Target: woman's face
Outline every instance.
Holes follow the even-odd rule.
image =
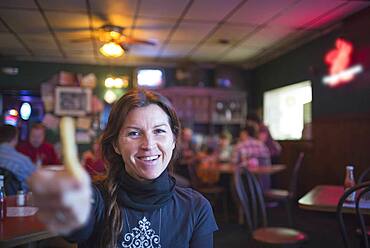
[[[125,120],[121,128],[115,149],[116,152],[121,155],[125,164],[125,168],[128,174],[139,180],[151,180],[157,178],[167,167],[171,159],[175,145],[175,138],[170,126],[168,116],[157,104],[151,104],[145,107],[136,108],[130,111]]]

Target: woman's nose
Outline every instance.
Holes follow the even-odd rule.
[[[143,140],[141,144],[141,148],[147,150],[151,149],[155,146],[155,142],[153,137],[150,135],[145,135],[143,138]]]

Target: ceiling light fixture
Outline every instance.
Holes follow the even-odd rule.
[[[122,56],[124,53],[124,51],[122,47],[118,44],[114,42],[110,42],[105,44],[104,44],[99,50],[101,54],[107,57],[111,57],[116,58]]]

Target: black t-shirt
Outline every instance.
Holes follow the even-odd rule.
[[[204,248],[213,247],[212,237],[214,231],[218,230],[213,214],[212,209],[208,201],[199,193],[190,188],[184,188],[176,185],[173,196],[162,208],[150,211],[140,211],[128,208],[122,208],[123,226],[123,230],[117,243],[117,247],[124,247],[133,248],[142,247],[181,248]],[[94,196],[95,200],[89,222],[82,228],[71,234],[67,239],[71,241],[78,242],[81,248],[87,247],[91,248],[98,247],[98,238],[103,228],[104,204],[102,194],[98,188],[94,187]]]

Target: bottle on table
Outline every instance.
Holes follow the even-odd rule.
[[[346,167],[346,173],[344,183],[344,187],[345,191],[354,186],[355,186],[354,171],[354,167],[353,165],[349,165],[347,166]],[[354,192],[348,196],[346,200],[346,202],[354,202],[355,200],[356,195],[355,193],[357,192]]]
[[[6,208],[7,210],[5,198],[6,196],[5,192],[4,175],[0,175],[0,220],[3,220],[6,216]]]
[[[36,161],[35,165],[36,163],[36,168],[41,168],[42,164],[42,160],[41,156],[37,155]]]
[[[17,200],[17,206],[23,206],[25,205],[26,197],[26,196],[23,190],[18,190],[17,193],[17,197],[16,202]]]

